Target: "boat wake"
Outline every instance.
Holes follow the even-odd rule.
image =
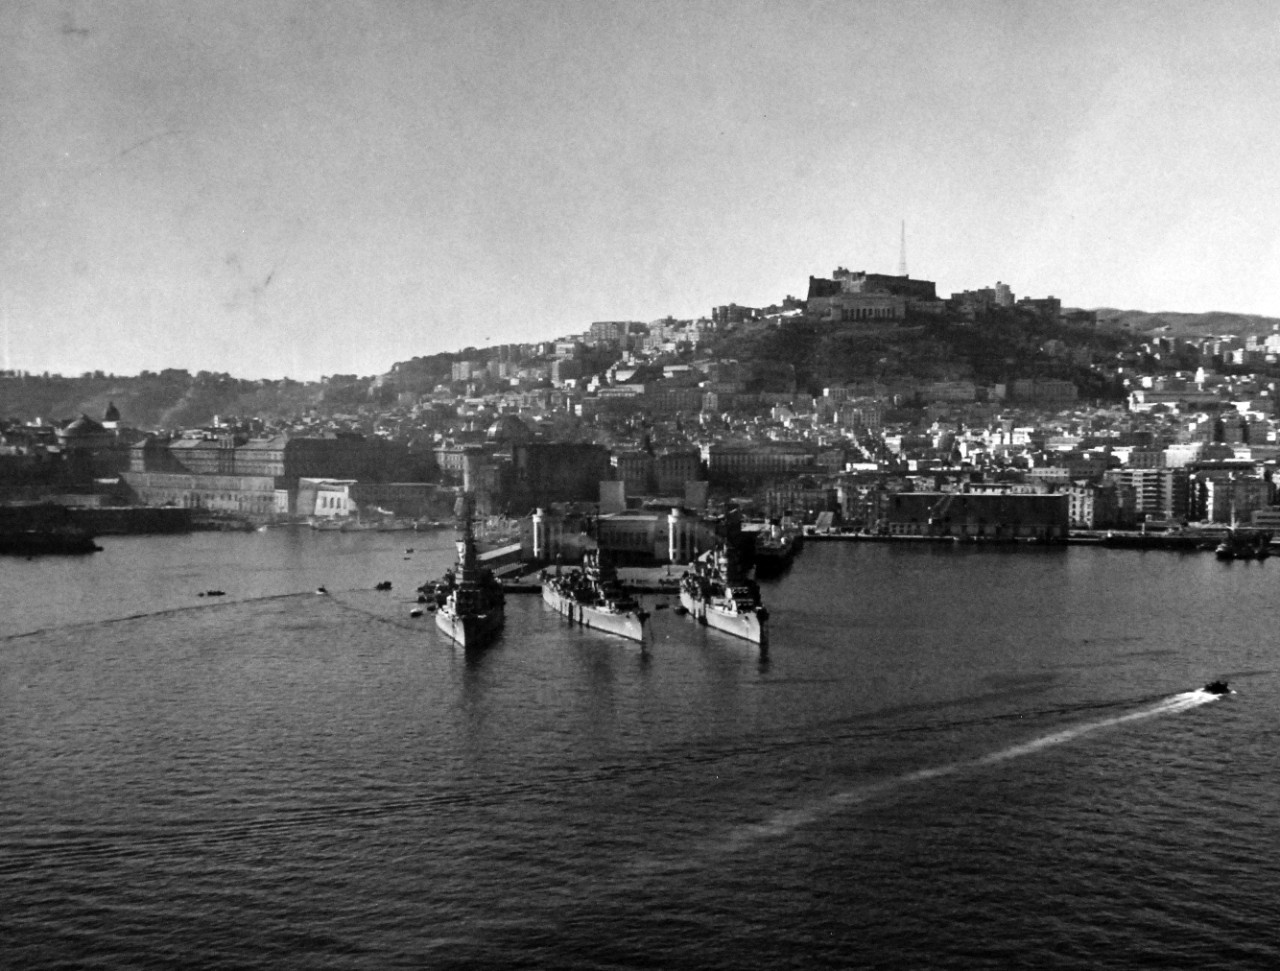
[[[738,827],[718,846],[721,853],[736,852],[758,841],[785,836],[799,828],[850,807],[885,796],[907,785],[931,780],[993,765],[1033,754],[1074,740],[1088,734],[1123,724],[1188,711],[1223,697],[1202,688],[1168,697],[1139,710],[1086,722],[981,756],[909,772],[878,782],[866,784],[828,796],[807,806],[782,811],[764,821]]]
[[[989,765],[1026,755],[1073,740],[1083,735],[1121,724],[1185,711],[1213,701],[1220,696],[1203,689],[1198,689],[1167,698],[1153,706],[1130,713],[1097,720],[1049,734],[1041,738],[982,757],[967,763],[962,763],[956,768]]]

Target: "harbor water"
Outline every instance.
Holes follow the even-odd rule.
[[[508,596],[505,633],[488,649],[463,653],[411,612],[414,588],[450,563],[452,534],[279,531],[104,539],[94,556],[0,561],[0,968],[979,968],[1280,967],[1274,903],[1280,896],[1280,756],[1273,729],[1280,717],[1274,618],[1280,562],[1222,563],[1210,555],[1084,548],[1028,549],[849,543],[810,544],[786,574],[760,584],[772,621],[769,653],[676,615],[673,598],[645,595],[653,630],[649,647],[570,625],[533,595]],[[1194,689],[1219,677],[1236,692],[1222,699]]]

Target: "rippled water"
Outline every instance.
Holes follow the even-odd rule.
[[[1271,619],[1280,564],[1223,564],[1210,557],[1100,550],[965,550],[912,545],[811,544],[788,575],[763,585],[774,623],[770,655],[656,608],[652,649],[569,626],[532,596],[509,597],[507,631],[490,650],[464,655],[409,612],[411,588],[447,564],[448,535],[271,533],[110,540],[90,559],[0,560],[0,902],[0,967],[662,967],[1272,967],[1280,963],[1273,901],[1279,898],[1275,664]],[[1191,688],[1227,676],[1239,693],[1218,701]]]

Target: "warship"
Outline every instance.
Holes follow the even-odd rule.
[[[458,554],[456,568],[446,572],[441,580],[419,589],[434,602],[437,627],[459,645],[465,648],[480,647],[492,640],[503,627],[505,595],[501,584],[489,569],[478,566],[473,524],[474,501],[470,495],[463,495],[457,503],[458,537],[456,543]]]
[[[623,590],[616,570],[603,556],[599,550],[587,550],[581,570],[561,571],[558,566],[554,574],[543,573],[542,588],[543,601],[573,622],[644,643],[649,615],[634,597]]]
[[[697,621],[729,634],[740,637],[764,647],[768,642],[768,610],[761,604],[758,584],[743,575],[732,545],[722,544],[697,559],[681,579],[679,588],[682,607]]]

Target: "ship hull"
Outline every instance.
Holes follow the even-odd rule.
[[[55,554],[79,555],[92,553],[101,550],[90,535],[83,533],[55,533],[34,531],[0,533],[0,554],[24,556]]]
[[[686,589],[680,592],[681,604],[695,620],[722,632],[744,639],[761,646],[768,646],[768,632],[767,621],[760,617],[759,611],[744,612],[728,611],[695,597]]]
[[[435,612],[437,628],[462,648],[476,648],[485,646],[495,638],[503,626],[504,616],[502,611],[492,611],[481,614],[458,615],[446,607],[442,607]]]
[[[645,618],[636,612],[616,613],[580,603],[556,591],[550,583],[544,583],[542,587],[543,602],[574,623],[640,642],[644,642],[646,629]]]

